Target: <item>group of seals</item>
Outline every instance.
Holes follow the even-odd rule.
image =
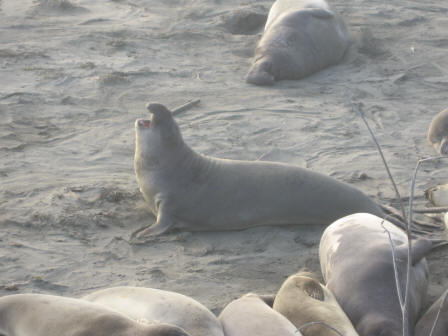
[[[327,227],[322,236],[319,248],[319,255],[322,273],[328,289],[332,291],[341,307],[350,319],[358,333],[362,336],[377,335],[402,336],[403,324],[396,286],[392,255],[392,249],[387,232],[391,235],[395,248],[397,267],[401,282],[401,288],[404,289],[408,248],[406,233],[392,224],[383,219],[370,214],[358,213],[340,219]],[[430,252],[432,245],[430,241],[425,239],[417,239],[412,242],[412,264],[410,272],[409,305],[409,329],[411,336],[425,297],[428,284],[428,271],[425,256]]]
[[[106,336],[224,336],[221,324],[215,315],[203,305],[191,298],[178,293],[150,288],[132,287],[113,287],[94,292],[80,299],[38,294],[22,294],[0,297],[0,335],[11,336],[78,336],[85,335]]]
[[[89,335],[102,336],[194,336],[188,334],[182,329],[176,326],[162,323],[151,325],[137,322],[122,314],[109,308],[82,300],[50,295],[36,294],[18,294],[0,297],[0,335],[11,336],[85,336]]]
[[[136,321],[147,321],[150,323],[164,323],[173,325],[183,328],[189,335],[196,336],[224,336],[220,322],[211,311],[201,304],[193,299],[184,295],[174,292],[151,288],[131,287],[114,287],[97,291],[86,296],[82,299],[95,303],[103,305],[122,313]]]
[[[276,0],[270,10],[263,34],[255,50],[253,63],[246,76],[246,82],[258,85],[270,85],[281,79],[300,79],[331,65],[338,63],[345,53],[349,45],[349,36],[343,19],[332,11],[324,0]]]
[[[163,105],[154,103],[147,106],[152,115],[150,120],[139,119],[135,123],[136,142],[134,164],[137,181],[144,198],[157,219],[155,224],[137,233],[138,236],[157,235],[173,228],[184,228],[191,231],[238,230],[263,225],[308,224],[320,224],[327,225],[339,218],[357,212],[366,212],[380,216],[384,215],[378,204],[356,188],[319,173],[287,164],[270,162],[229,160],[210,157],[196,153],[184,141],[178,126],[169,110]]]

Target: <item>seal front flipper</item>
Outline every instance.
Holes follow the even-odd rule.
[[[416,265],[419,262],[432,250],[433,246],[431,241],[424,238],[412,239],[412,265]],[[407,252],[408,248],[406,244],[396,247],[396,253],[398,258],[403,260],[407,260]]]
[[[170,216],[166,211],[164,213],[163,208],[160,208],[158,213],[157,220],[154,224],[136,233],[135,237],[138,238],[160,235],[172,229],[175,225],[175,219]]]

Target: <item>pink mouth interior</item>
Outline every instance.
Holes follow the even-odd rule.
[[[144,120],[140,121],[140,123],[143,127],[148,128],[150,127],[150,121],[148,120]]]

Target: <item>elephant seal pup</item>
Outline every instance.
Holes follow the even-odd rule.
[[[405,286],[407,255],[407,237],[405,232],[389,222],[370,214],[358,213],[340,219],[333,223],[324,231],[319,248],[319,255],[322,273],[327,285],[353,324],[360,336],[380,335],[395,336],[402,336],[402,315],[397,294],[393,267],[391,246],[385,227],[390,233],[396,249],[397,267],[403,290]],[[426,293],[428,282],[428,270],[426,261],[424,257],[431,249],[432,245],[430,241],[423,239],[413,240],[412,252],[411,284],[409,289],[409,325],[410,335],[413,335],[413,330]]]
[[[329,66],[336,64],[341,60],[349,45],[349,36],[343,19],[332,11],[324,0],[276,0],[270,10],[264,32],[254,52],[253,63],[246,76],[246,82],[258,85],[271,85],[276,81],[283,79],[300,79]]]
[[[442,155],[448,155],[448,108],[441,112],[436,115],[433,119],[431,123],[428,131],[427,138],[428,142],[432,145],[437,152]]]
[[[151,325],[138,323],[120,313],[103,306],[81,300],[50,295],[32,294],[19,294],[0,297],[0,334],[10,336],[77,336],[84,335],[107,336],[190,336],[179,327],[166,324],[157,324]]]
[[[221,322],[226,336],[247,336],[251,335],[264,336],[300,336],[302,335],[292,323],[285,317],[271,308],[257,295],[252,293],[245,295],[238,299],[233,301],[225,307],[219,316]]]
[[[448,335],[448,303],[446,298],[447,292],[445,292],[427,311],[419,320],[415,328],[415,336],[426,336],[430,335],[435,336],[444,336]],[[439,311],[440,309],[439,317],[432,333],[431,332],[437,317]]]
[[[141,191],[152,212],[157,216],[156,223],[144,230],[133,234],[137,236],[160,234],[172,228],[183,228],[193,231],[239,230],[262,225],[308,224],[320,224],[327,225],[339,218],[355,212],[366,212],[382,216],[382,211],[376,203],[356,188],[327,176],[294,166],[280,163],[256,161],[241,161],[212,158],[196,153],[183,141],[180,131],[169,110],[160,104],[149,104],[148,108],[152,114],[152,120],[137,120],[135,124],[136,142],[134,163],[137,180]]]
[[[155,321],[175,325],[185,330],[188,334],[198,336],[224,336],[220,322],[213,313],[200,303],[187,296],[173,292],[150,288],[128,287],[114,287],[96,291],[84,297],[82,299],[106,306],[120,312],[134,320],[141,321],[139,320]]]
[[[291,276],[283,283],[274,300],[273,309],[280,313],[287,318],[298,328],[310,322],[323,322],[339,331],[343,336],[358,336],[352,324],[344,312],[339,305],[334,296],[327,288],[319,283],[314,274],[307,272],[300,272]],[[301,331],[304,336],[321,336],[334,335],[328,327],[318,324],[306,328]]]

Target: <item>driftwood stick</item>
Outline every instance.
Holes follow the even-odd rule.
[[[362,112],[359,108],[355,106],[353,102],[346,96],[346,99],[348,103],[351,107],[353,111],[358,113],[364,122],[366,126],[376,145],[385,167],[391,181],[399,202],[403,217],[403,219],[406,223],[406,219],[407,217],[404,208],[403,202],[395,182],[390,171],[386,161],[380,145],[379,144],[373,132],[364,116]]]
[[[432,207],[428,208],[418,208],[413,210],[415,214],[416,213],[441,213],[448,212],[448,207]]]
[[[172,110],[172,115],[175,116],[199,104],[200,100],[201,99],[196,99],[194,100],[188,101],[188,102]]]

